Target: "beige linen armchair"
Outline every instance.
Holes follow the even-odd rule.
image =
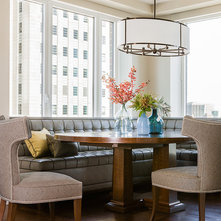
[[[221,162],[221,123],[217,122],[205,121],[193,118],[189,116],[185,116],[183,121],[182,134],[191,137],[196,142],[198,151],[198,165],[196,166],[176,167],[164,169],[159,170],[152,172],[153,198],[153,207],[151,216],[150,221],[154,220],[155,215],[158,204],[159,196],[159,187],[171,190],[183,192],[195,193],[199,193],[199,221],[205,221],[205,193],[217,192],[221,192],[221,172],[220,168]]]
[[[28,125],[27,117],[0,122],[0,195],[1,199],[0,210],[0,221],[2,221],[6,205],[6,201],[9,201],[8,216],[7,220],[11,221],[15,219],[16,204],[32,204],[45,203],[49,202],[51,212],[53,212],[53,202],[67,200],[74,200],[74,215],[75,221],[81,221],[81,209],[82,187],[82,183],[68,176],[61,174],[49,172],[39,172],[21,173],[19,172],[18,153],[18,147],[20,142],[31,137],[31,134]],[[53,213],[51,213],[51,219],[54,219]]]

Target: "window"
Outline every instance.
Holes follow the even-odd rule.
[[[68,37],[68,29],[64,27],[63,30],[63,37]]]
[[[20,22],[19,25],[19,33],[22,33],[22,22]]]
[[[57,105],[52,105],[52,115],[57,115]]]
[[[13,45],[13,73],[10,82],[11,97],[10,104],[10,115],[45,116],[74,116],[85,117],[100,116],[102,106],[107,106],[92,97],[97,94],[101,94],[101,79],[94,77],[94,66],[100,67],[97,70],[102,73],[101,67],[104,65],[101,63],[102,41],[101,36],[96,33],[106,36],[107,32],[103,33],[102,21],[101,17],[107,19],[107,16],[84,9],[80,9],[80,13],[77,13],[78,8],[73,5],[55,1],[47,1],[37,0],[33,1],[27,0],[23,0],[17,5],[17,13],[13,13],[18,16],[13,20],[17,28],[15,35],[12,36],[15,47]],[[107,38],[108,43],[104,46],[109,48],[109,42],[112,38]],[[109,70],[112,68],[113,62],[110,62]],[[48,97],[48,102],[44,102],[46,96]],[[94,83],[100,87],[93,86]],[[105,56],[108,62],[109,57]],[[46,27],[50,27],[47,31]],[[106,53],[112,53],[111,51]]]
[[[68,18],[68,14],[67,11],[64,10],[63,12],[63,16],[64,18]]]
[[[83,57],[84,59],[88,59],[88,52],[89,51],[85,50],[83,52]]]
[[[87,115],[87,106],[83,106],[83,115]]]
[[[43,4],[24,0],[19,3],[17,22],[19,38],[17,35],[15,41],[18,49],[16,52],[14,47],[14,53],[17,59],[15,59],[14,64],[18,71],[14,73],[10,83],[11,91],[11,103],[12,103],[10,107],[11,111],[10,115],[21,115],[42,116],[42,87],[41,87],[43,76],[43,68],[44,64],[42,47],[44,39],[44,29],[42,33],[41,27],[44,22],[44,9]],[[28,18],[28,22],[23,22],[27,20]]]
[[[67,47],[63,47],[63,56],[68,56],[68,48]]]
[[[76,14],[74,14],[74,20],[78,21],[78,15]]]
[[[84,41],[88,41],[88,33],[86,32],[84,32],[84,38],[83,36],[84,40]]]
[[[73,70],[73,77],[78,77],[78,68],[74,67]]]
[[[57,47],[58,46],[54,45],[52,47],[52,53],[53,55],[57,55]]]
[[[68,109],[67,105],[63,105],[63,115],[67,115],[68,113]]]
[[[187,114],[196,117],[221,117],[221,98],[220,100],[221,89],[220,85],[221,79],[221,71],[220,54],[221,46],[220,42],[221,34],[221,30],[216,28],[221,25],[221,19],[219,18],[190,24],[190,49],[191,53],[188,55],[187,66],[187,99],[186,110]],[[206,54],[205,52],[205,48],[201,46],[206,44],[207,42],[209,47],[206,47]]]
[[[22,84],[19,84],[18,87],[18,94],[21,95],[22,93]]]
[[[19,43],[19,52],[21,55],[22,51],[22,43]]]
[[[74,86],[73,89],[73,96],[78,96],[78,87]]]
[[[78,49],[74,48],[73,51],[73,56],[74,58],[78,58]]]
[[[52,28],[52,33],[53,35],[57,35],[57,26],[53,25]]]
[[[52,65],[52,73],[53,75],[57,75],[57,65]]]
[[[68,74],[68,67],[67,66],[63,66],[63,76],[67,76]]]
[[[73,33],[73,37],[74,39],[78,39],[78,30],[74,30]]]
[[[83,78],[87,78],[88,76],[88,69],[83,69]]]
[[[54,7],[52,10],[53,10],[53,15],[57,16],[57,11]]]
[[[78,115],[78,106],[77,105],[73,105],[73,115]]]
[[[107,73],[111,76],[113,76],[113,59],[113,34],[114,26],[112,22],[106,21],[102,21],[102,40],[101,49],[102,47],[101,54],[101,62],[102,60],[101,67],[101,72],[103,73]],[[113,106],[109,99],[109,94],[110,96],[109,89],[106,88],[106,84],[103,82],[102,81],[101,88],[102,97],[101,100],[101,105],[103,108],[101,114],[103,116],[107,117],[111,115],[113,108]]]

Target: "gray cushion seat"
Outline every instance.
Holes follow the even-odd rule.
[[[49,157],[40,158],[36,158],[36,159],[31,156],[20,156],[19,159],[20,167],[21,169],[37,171],[48,171],[63,169],[78,168],[103,165],[112,164],[113,162],[113,150],[100,150],[96,151],[89,151],[79,152],[78,155],[74,156],[55,158],[51,156]],[[133,159],[133,161],[137,161],[150,160],[152,159],[152,150],[153,149],[149,148],[142,149],[134,149],[132,153]]]

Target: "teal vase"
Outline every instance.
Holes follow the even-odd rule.
[[[163,120],[158,114],[158,110],[156,109],[152,109],[152,114],[149,118],[150,132],[150,134],[162,134],[163,132],[163,128],[164,124]]]
[[[137,134],[140,135],[148,135],[149,133],[149,120],[145,113],[142,113],[140,117],[137,120]]]

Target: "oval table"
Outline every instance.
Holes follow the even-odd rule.
[[[113,193],[112,200],[106,205],[110,210],[120,212],[125,212],[129,211],[140,204],[139,200],[134,200],[133,196],[132,167],[132,148],[153,147],[153,163],[152,170],[154,171],[159,169],[166,168],[173,166],[176,166],[176,144],[181,143],[194,142],[191,138],[181,135],[181,131],[166,131],[162,134],[154,134],[146,136],[139,136],[135,130],[133,133],[121,134],[111,131],[103,132],[91,132],[55,134],[55,139],[62,141],[68,141],[79,142],[83,144],[102,146],[108,146],[113,148],[113,185],[112,183]],[[184,204],[177,200],[177,193],[163,189],[160,189],[160,199],[158,211],[170,213],[184,210]],[[144,204],[149,207],[152,207],[152,199],[144,199]]]

